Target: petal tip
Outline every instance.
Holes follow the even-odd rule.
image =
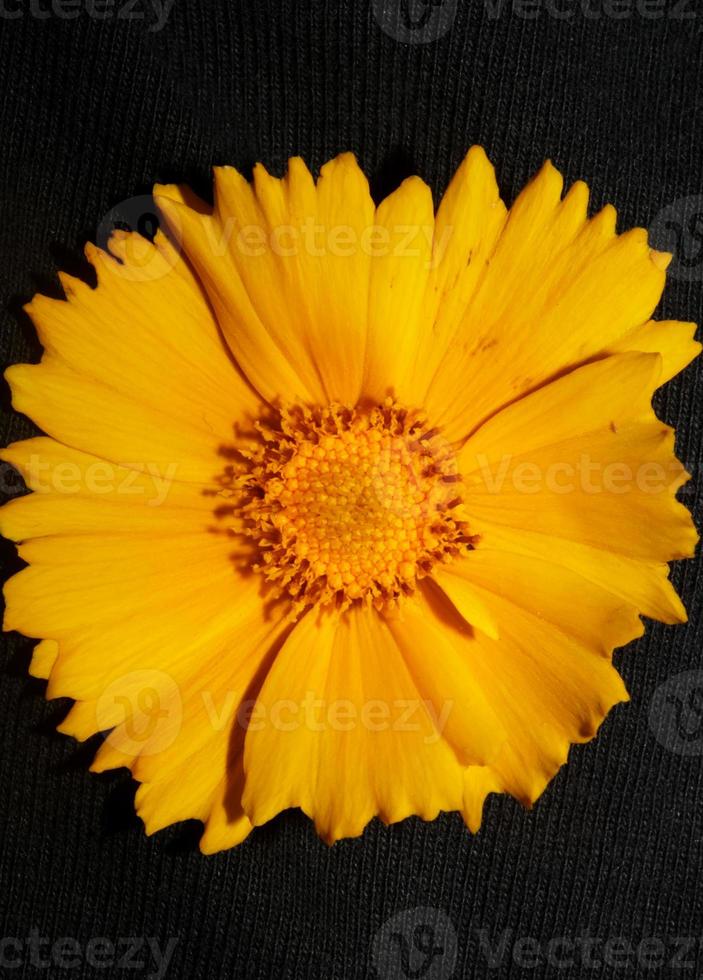
[[[673,258],[673,254],[668,252],[658,251],[654,249],[650,249],[649,255],[652,262],[656,268],[664,272],[667,270]]]

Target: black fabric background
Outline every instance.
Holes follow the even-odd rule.
[[[353,149],[380,195],[416,171],[440,194],[468,146],[480,141],[496,164],[500,187],[509,201],[548,155],[567,176],[590,183],[594,206],[613,201],[623,227],[650,224],[662,208],[703,191],[703,104],[700,94],[703,10],[666,1],[658,17],[644,17],[642,3],[561,2],[547,9],[460,2],[449,32],[428,43],[403,43],[381,28],[383,3],[308,0],[176,0],[163,30],[153,32],[151,7],[133,6],[145,19],[93,18],[81,7],[73,18],[39,17],[49,0],[34,0],[34,8],[6,0],[0,15],[0,287],[3,363],[38,358],[39,348],[19,307],[38,289],[57,294],[56,269],[82,270],[81,247],[118,203],[148,192],[154,181],[185,180],[206,191],[210,165],[229,162],[247,171],[258,159],[279,174],[288,156],[301,153],[314,168],[339,151]],[[197,851],[197,827],[183,824],[147,840],[133,811],[134,785],[124,772],[95,776],[86,771],[92,753],[52,731],[68,705],[43,701],[43,684],[26,676],[31,643],[11,634],[0,662],[0,936],[23,940],[22,965],[0,969],[7,976],[147,976],[147,967],[35,966],[27,943],[33,929],[51,942],[72,936],[84,947],[92,937],[178,939],[167,977],[352,978],[374,976],[374,941],[385,922],[404,909],[429,908],[450,919],[457,936],[456,964],[439,957],[425,973],[414,949],[417,977],[701,975],[692,964],[703,933],[703,893],[700,886],[703,801],[700,755],[667,751],[654,737],[647,718],[653,694],[667,678],[701,666],[699,566],[693,561],[673,571],[692,618],[687,627],[650,626],[646,638],[616,656],[633,698],[610,715],[595,742],[577,749],[531,814],[507,798],[490,797],[480,835],[471,837],[456,814],[426,825],[414,819],[388,829],[374,822],[359,839],[326,847],[300,813],[283,814],[235,850],[206,859]],[[697,477],[701,461],[703,360],[659,396],[660,416],[677,426],[679,454]],[[591,959],[577,951],[572,966],[519,966],[512,943],[522,937],[575,940],[586,935],[598,939]],[[693,238],[690,280],[671,280],[659,315],[700,320],[702,268]],[[619,970],[604,960],[603,942],[663,940],[667,964],[649,970],[632,958]],[[6,393],[1,437],[7,442],[33,432],[28,421],[9,413]],[[492,967],[481,948],[482,928],[492,944],[507,941],[504,959]],[[674,937],[691,937],[681,967],[673,964]],[[380,976],[407,977],[397,956],[389,956]],[[697,480],[684,494],[690,507],[701,501]]]

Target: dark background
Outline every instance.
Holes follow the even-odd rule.
[[[185,180],[206,192],[211,164],[232,163],[247,171],[258,159],[279,174],[288,156],[301,153],[314,168],[339,151],[353,149],[380,195],[416,171],[440,194],[468,146],[480,141],[495,162],[502,192],[509,201],[548,155],[572,182],[581,177],[591,185],[594,205],[615,202],[623,228],[657,222],[657,237],[672,236],[679,255],[659,315],[701,321],[703,201],[686,199],[703,193],[703,104],[700,91],[703,9],[655,0],[559,0],[550,6],[488,2],[406,6],[419,25],[401,19],[398,0],[330,2],[319,0],[176,0],[161,31],[150,4],[116,0],[101,21],[88,0],[67,9],[5,0],[0,10],[0,293],[3,363],[38,358],[38,347],[19,308],[37,289],[56,293],[55,269],[81,270],[81,245],[121,214],[134,222],[145,207],[120,203],[147,193],[154,181]],[[673,570],[692,620],[678,629],[650,625],[646,638],[616,656],[633,699],[610,714],[595,743],[578,748],[531,814],[507,798],[490,797],[480,835],[471,837],[456,814],[427,825],[413,819],[388,829],[374,822],[361,838],[327,848],[299,812],[285,813],[233,851],[204,859],[197,850],[197,827],[183,824],[147,839],[132,809],[134,785],[124,771],[97,777],[86,772],[91,752],[53,731],[67,704],[43,701],[43,684],[26,677],[31,642],[10,634],[0,664],[0,934],[22,940],[22,967],[0,969],[1,976],[145,976],[153,964],[144,946],[135,956],[145,967],[32,965],[31,932],[51,942],[72,936],[84,951],[89,939],[143,937],[178,940],[167,977],[347,977],[406,977],[388,919],[418,907],[447,950],[423,973],[419,949],[413,949],[415,977],[699,975],[703,912],[701,849],[703,837],[703,674],[684,677],[676,688],[689,738],[658,739],[662,719],[649,720],[651,701],[664,681],[702,666],[698,565],[692,561]],[[697,478],[701,461],[703,361],[693,365],[658,398],[660,415],[678,427],[679,454]],[[512,943],[523,938],[576,940],[595,937],[594,953],[572,952],[573,966],[521,968]],[[8,442],[33,431],[28,421],[9,413],[5,393],[1,437]],[[425,943],[411,912],[398,925],[401,941]],[[503,960],[492,968],[481,946],[482,928],[492,945],[506,941]],[[643,961],[631,952],[642,939],[662,957]],[[700,505],[700,483],[685,490],[688,506]],[[690,940],[674,967],[675,938]],[[452,975],[452,928],[456,934],[456,961]],[[15,492],[6,469],[2,486]]]

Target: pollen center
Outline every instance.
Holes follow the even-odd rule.
[[[390,402],[364,413],[333,406],[317,410],[295,409],[280,413],[276,426],[259,425],[262,443],[249,462],[241,509],[248,535],[257,545],[258,554],[255,566],[273,583],[300,605],[334,602],[343,606],[364,598],[380,607],[413,590],[416,580],[427,574],[435,562],[449,560],[461,549],[473,546],[461,503],[461,486],[453,452],[437,431],[429,429],[423,416]]]

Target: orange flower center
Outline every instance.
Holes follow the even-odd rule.
[[[312,410],[298,408],[280,413],[275,426],[258,425],[262,438],[259,450],[250,459],[242,482],[244,492],[239,511],[259,554],[254,565],[298,606],[333,602],[343,607],[362,599],[381,607],[412,591],[417,579],[427,574],[436,561],[446,561],[473,543],[464,514],[454,453],[437,431],[428,428],[423,416],[389,402],[366,413],[335,406]]]

